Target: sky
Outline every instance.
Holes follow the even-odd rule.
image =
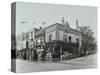
[[[23,32],[26,32],[30,30],[35,27],[38,28],[41,26],[44,27],[46,27],[55,23],[61,23],[61,20],[63,16],[66,22],[68,21],[70,25],[70,27],[75,28],[76,26],[76,21],[78,18],[79,26],[90,26],[90,27],[93,31],[94,32],[94,36],[97,40],[97,7],[83,6],[69,5],[53,4],[37,3],[17,2],[16,5],[16,33],[17,35]],[[45,25],[43,26],[42,22],[45,22]],[[24,22],[26,23],[21,23]]]

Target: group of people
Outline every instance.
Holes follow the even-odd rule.
[[[38,61],[40,58],[41,57],[41,60],[45,60],[45,55],[47,54],[43,51],[41,52],[41,56],[38,55],[40,54],[36,51],[38,50],[33,50],[28,56],[28,54],[24,52],[22,53],[23,55],[22,56],[23,58],[21,59],[28,60]]]
[[[47,53],[44,51],[42,51],[40,57],[41,59],[40,60],[44,61],[45,59],[46,61],[46,57],[49,57],[48,61],[50,58],[54,61],[61,60],[62,60],[64,56],[59,53],[61,52],[57,52],[51,53],[52,52]],[[39,60],[39,56],[38,52],[35,50],[34,51],[33,58],[31,58],[35,61]]]
[[[35,49],[33,50],[29,53],[27,52],[26,54],[24,51],[23,59],[26,60],[31,60],[35,61],[42,60],[42,61],[49,60],[57,61],[58,60],[63,60],[64,56],[65,58],[64,54],[61,54],[60,51],[50,52],[41,51],[40,53],[36,51],[38,50]],[[27,55],[27,53],[28,53],[28,54]]]
[[[31,58],[35,61],[37,61],[39,58],[39,57],[38,53],[35,49],[33,53],[33,58]],[[46,54],[43,50],[40,57],[41,57],[41,60],[45,60],[45,58]]]

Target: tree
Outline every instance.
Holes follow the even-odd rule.
[[[90,37],[93,37],[93,32],[91,28],[89,27],[91,26],[81,26],[80,29],[81,32],[86,35]]]

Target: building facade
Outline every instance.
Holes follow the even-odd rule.
[[[65,53],[70,54],[74,54],[78,55],[79,51],[80,53],[80,48],[82,43],[81,40],[82,40],[81,33],[78,31],[71,28],[70,27],[68,23],[64,24],[56,23],[52,25],[47,27],[46,29],[45,27],[45,41],[47,45],[47,50],[51,51],[52,54],[56,52],[57,52],[61,55]]]
[[[63,19],[62,18],[62,23],[56,23],[45,28],[43,30],[42,27],[38,28],[34,28],[31,30],[25,33],[20,34],[22,35],[17,36],[17,42],[16,47],[18,51],[18,54],[23,57],[25,56],[23,55],[26,55],[25,59],[32,59],[32,57],[35,49],[39,54],[44,51],[45,51],[46,55],[48,53],[50,53],[53,58],[54,54],[57,58],[61,58],[62,54],[65,57],[70,56],[77,57],[75,56],[80,56],[80,53],[86,53],[86,49],[87,50],[89,46],[90,48],[90,50],[94,48],[92,44],[94,39],[82,34],[79,30],[78,25],[78,21],[77,19],[76,24],[77,28],[75,29],[71,28],[68,22],[65,23]]]

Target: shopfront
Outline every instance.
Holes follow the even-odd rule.
[[[51,53],[53,59],[53,55],[55,55],[55,58],[59,58],[60,60],[61,56],[67,57],[68,56],[70,56],[68,55],[75,57],[73,56],[78,56],[79,54],[79,48],[77,44],[75,43],[67,43],[63,41],[53,41],[51,42],[50,42],[46,44],[46,48],[47,52],[51,52]]]

